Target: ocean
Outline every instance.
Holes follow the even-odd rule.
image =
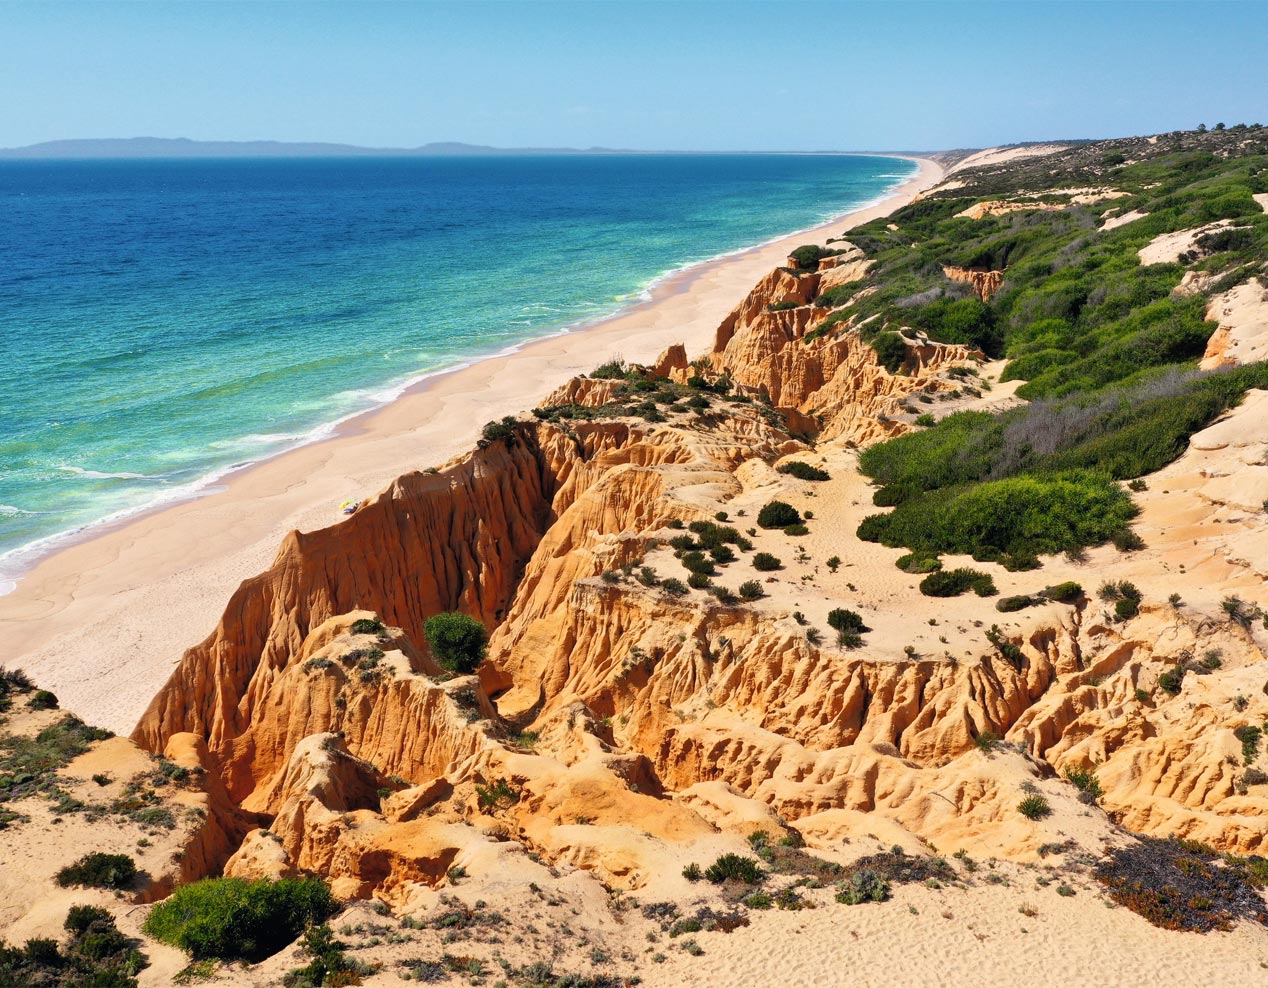
[[[431,374],[595,321],[645,297],[656,282],[676,270],[804,228],[876,199],[917,172],[910,160],[877,157],[713,154],[507,157],[0,162],[0,593],[31,562],[84,530],[210,488],[230,470],[328,435],[346,418],[393,399],[411,384]]]

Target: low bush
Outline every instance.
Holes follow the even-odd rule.
[[[517,436],[517,420],[511,415],[504,418],[486,423],[482,429],[481,436],[477,443],[479,449],[486,449],[494,443],[500,441],[509,447],[515,446]]]
[[[1051,814],[1051,808],[1047,800],[1042,794],[1033,793],[1023,798],[1017,808],[1022,815],[1031,820],[1039,820]]]
[[[975,746],[981,751],[988,754],[994,753],[994,752],[1003,739],[998,733],[989,730],[985,730],[978,733],[975,739]]]
[[[793,250],[789,256],[797,261],[797,269],[803,271],[813,271],[817,270],[820,258],[827,256],[832,252],[819,245],[810,244],[800,246]]]
[[[753,568],[760,572],[768,572],[778,570],[782,568],[782,563],[779,558],[768,552],[757,552],[752,559]]]
[[[0,985],[9,986],[60,988],[136,988],[136,974],[149,965],[147,958],[136,949],[135,942],[120,933],[110,912],[95,906],[73,906],[68,912],[64,925],[69,937],[63,945],[50,938],[35,938],[28,940],[23,948],[10,947],[0,942]]]
[[[195,959],[245,960],[254,963],[272,955],[295,940],[307,926],[323,922],[337,907],[327,885],[318,878],[301,878],[272,881],[265,879],[213,878],[178,887],[169,898],[156,905],[144,923],[145,932],[159,940],[184,950]]]
[[[1177,663],[1173,668],[1161,674],[1158,679],[1157,684],[1160,689],[1171,695],[1176,695],[1180,692],[1185,672],[1183,664]]]
[[[339,988],[361,984],[363,976],[373,973],[378,968],[347,956],[348,945],[335,939],[333,932],[327,924],[309,926],[303,937],[302,949],[311,959],[308,964],[287,973],[282,980],[283,988]]]
[[[826,481],[830,479],[830,474],[822,469],[801,461],[792,461],[781,465],[777,469],[777,473],[793,476],[798,479],[806,481]]]
[[[716,885],[728,881],[736,881],[751,885],[760,883],[764,876],[757,860],[753,858],[729,853],[720,856],[703,872],[703,877]]]
[[[939,571],[931,573],[922,580],[919,587],[922,594],[933,597],[945,597],[958,596],[971,588],[980,598],[994,595],[997,591],[992,578],[988,574],[969,568],[958,568],[950,571]]]
[[[995,605],[997,610],[1004,613],[1009,613],[1019,611],[1030,607],[1041,602],[1037,598],[1027,595],[1019,595],[1015,596],[1004,597],[998,600]]]
[[[125,854],[112,854],[92,852],[58,871],[56,879],[59,886],[82,886],[115,889],[127,889],[136,878],[136,866],[132,858]]]
[[[1060,603],[1071,604],[1075,603],[1082,598],[1084,594],[1082,586],[1076,582],[1069,581],[1047,587],[1040,592],[1041,596],[1048,600]]]
[[[681,558],[682,565],[691,573],[707,576],[713,576],[717,571],[714,562],[699,550],[693,550],[683,554]]]
[[[827,614],[827,621],[830,627],[838,631],[847,630],[866,634],[870,629],[864,623],[860,615],[855,611],[843,608],[834,608]]]
[[[783,530],[786,535],[796,537],[800,537],[809,534],[809,528],[804,524],[798,523],[787,526]]]
[[[906,360],[907,352],[907,345],[902,336],[893,332],[882,332],[868,342],[876,355],[878,363],[892,374],[896,374]]]
[[[896,559],[896,564],[899,569],[911,574],[925,574],[935,572],[942,569],[942,561],[935,556],[929,556],[916,553],[908,553]]]
[[[1024,661],[1024,655],[1019,646],[1012,642],[997,625],[993,625],[986,631],[986,637],[989,643],[1016,669],[1020,669]]]
[[[381,621],[377,619],[358,619],[351,624],[350,628],[350,632],[355,635],[378,635],[385,631],[385,627]]]
[[[1137,511],[1126,491],[1105,476],[1087,472],[1072,472],[1040,478],[1025,476],[941,490],[902,500],[892,513],[867,516],[857,529],[859,538],[897,548],[903,545],[926,557],[944,553],[964,553],[983,561],[1014,559],[1026,561],[1016,568],[1027,568],[1036,554],[1051,554],[1079,547],[1102,544],[1123,529]],[[877,493],[878,504],[887,489]]]
[[[1263,729],[1256,725],[1244,725],[1234,729],[1234,735],[1242,746],[1244,764],[1250,766],[1258,755]]]
[[[717,564],[724,565],[734,562],[737,557],[735,551],[727,544],[712,546],[708,551],[710,555]]]
[[[756,522],[760,527],[770,529],[779,529],[801,523],[802,518],[799,512],[789,504],[778,500],[773,500],[761,508]]]
[[[836,894],[836,901],[844,904],[853,905],[868,902],[882,902],[889,898],[891,889],[890,882],[870,869],[862,869],[851,875],[848,881]]]
[[[1223,856],[1208,846],[1191,841],[1142,837],[1132,844],[1111,851],[1094,873],[1113,902],[1132,910],[1156,926],[1166,929],[1202,932],[1231,930],[1238,920],[1245,919],[1268,925],[1268,910],[1256,886],[1262,886],[1268,861],[1261,857]]]
[[[754,601],[762,598],[766,596],[765,592],[761,584],[756,580],[751,580],[741,583],[738,589],[739,596],[746,601]]]
[[[689,587],[680,580],[676,578],[671,577],[660,580],[660,586],[661,590],[675,597],[680,597],[686,595],[689,591]]]
[[[631,369],[621,357],[614,356],[607,361],[597,366],[590,372],[589,377],[597,379],[625,379],[630,375]]]
[[[1094,802],[1103,795],[1103,790],[1095,770],[1072,768],[1067,770],[1065,774],[1068,781]]]
[[[484,659],[488,640],[488,632],[480,621],[459,612],[443,612],[427,619],[424,626],[424,632],[431,654],[442,667],[448,671],[460,674],[472,674]]]
[[[687,582],[688,586],[693,589],[705,589],[711,586],[711,581],[708,575],[698,572],[692,572],[688,577]]]

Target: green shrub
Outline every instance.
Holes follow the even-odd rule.
[[[682,564],[690,573],[711,576],[717,572],[713,561],[697,550],[688,552],[684,553],[681,559]]]
[[[692,572],[688,577],[687,583],[690,588],[697,589],[705,589],[711,586],[711,580],[707,574],[696,572]]]
[[[750,580],[741,583],[738,589],[739,596],[746,601],[754,601],[766,596],[765,592],[761,584],[756,580]]]
[[[753,556],[752,563],[754,568],[760,572],[766,572],[778,570],[782,568],[782,563],[779,558],[768,552],[758,552]]]
[[[819,261],[822,257],[827,256],[830,252],[821,246],[812,244],[799,246],[788,255],[797,261],[798,270],[809,271],[817,270]]]
[[[145,932],[159,940],[184,950],[195,959],[243,960],[254,963],[272,955],[295,940],[308,925],[323,922],[337,907],[324,881],[314,878],[270,880],[265,879],[213,878],[178,887],[169,898],[156,905],[144,923]]]
[[[660,588],[665,592],[675,597],[680,597],[686,595],[689,591],[689,587],[680,580],[676,578],[671,577],[660,580]]]
[[[1257,758],[1260,744],[1264,729],[1256,725],[1244,725],[1234,729],[1234,736],[1242,745],[1244,764],[1249,765]]]
[[[1036,793],[1032,793],[1021,800],[1018,806],[1018,810],[1022,815],[1031,820],[1039,820],[1051,814],[1051,807],[1043,795]]]
[[[983,730],[975,738],[975,746],[981,751],[985,753],[990,754],[994,752],[1003,739],[998,733],[988,730]]]
[[[842,608],[834,608],[827,614],[827,621],[830,627],[838,631],[847,630],[866,634],[870,629],[864,623],[860,615],[854,611]]]
[[[325,923],[308,927],[303,937],[302,949],[311,959],[307,965],[288,972],[284,977],[282,983],[285,988],[330,988],[362,984],[362,976],[372,973],[378,969],[348,956],[346,952],[348,945],[335,939],[332,929]]]
[[[792,476],[805,481],[826,481],[830,479],[830,474],[822,469],[801,461],[793,461],[780,465],[777,469],[778,473]]]
[[[943,553],[964,553],[984,561],[1055,553],[1075,547],[1101,544],[1123,529],[1136,510],[1127,493],[1105,476],[1084,472],[1074,472],[1046,477],[1017,477],[934,492],[902,501],[891,514],[867,516],[857,530],[859,538],[893,547],[906,546],[928,556]]]
[[[1024,655],[1019,646],[1009,640],[997,625],[993,625],[986,631],[986,637],[989,643],[1016,669],[1020,669],[1024,661]]]
[[[589,377],[597,379],[624,379],[629,375],[630,369],[622,358],[614,356],[591,371]]]
[[[45,690],[37,690],[28,701],[28,706],[33,710],[44,710],[57,709],[59,704],[57,697],[52,692]]]
[[[737,557],[735,551],[728,545],[723,544],[713,546],[708,550],[710,555],[717,564],[724,565],[734,562]]]
[[[878,363],[892,374],[897,373],[907,358],[907,345],[902,336],[893,332],[883,332],[871,339],[869,343],[876,355]]]
[[[734,606],[740,602],[740,597],[728,588],[717,585],[712,585],[708,587],[708,593],[725,606]]]
[[[789,504],[778,500],[773,500],[761,508],[756,522],[760,527],[770,529],[782,529],[802,522],[802,518],[799,512]]]
[[[1083,769],[1071,768],[1066,771],[1066,777],[1080,792],[1085,794],[1093,803],[1103,795],[1103,790],[1095,771]]]
[[[712,883],[719,884],[728,881],[737,881],[751,885],[760,883],[764,876],[757,860],[731,853],[727,853],[720,856],[704,871],[703,876]]]
[[[136,974],[149,965],[147,958],[135,948],[134,943],[119,931],[112,916],[104,909],[88,906],[74,906],[69,910],[64,926],[70,935],[64,945],[49,938],[35,938],[28,940],[23,948],[10,947],[0,942],[0,986],[47,986],[61,988],[132,988],[137,985]]]
[[[377,619],[359,619],[351,624],[350,628],[350,632],[355,635],[377,635],[383,633],[385,628],[382,622]]]
[[[925,556],[915,553],[908,553],[896,559],[896,564],[899,569],[911,574],[926,574],[942,570],[942,561],[935,556]]]
[[[870,869],[862,869],[854,873],[847,884],[838,891],[835,897],[837,902],[850,905],[884,901],[890,897],[891,886],[889,881]]]
[[[518,803],[522,795],[521,791],[514,786],[504,778],[499,778],[492,781],[487,785],[475,785],[479,807],[485,811],[510,807]]]
[[[1009,613],[1019,611],[1030,607],[1040,602],[1037,598],[1026,595],[1019,595],[1015,596],[1004,597],[998,600],[995,605],[997,610],[1004,613]]]
[[[1076,582],[1069,581],[1047,587],[1040,592],[1041,596],[1051,601],[1068,604],[1072,604],[1083,598],[1084,594],[1082,586]]]
[[[1136,616],[1139,612],[1139,602],[1135,599],[1123,598],[1115,601],[1115,615],[1120,620],[1125,620]]]
[[[92,852],[58,871],[56,878],[58,885],[66,888],[71,885],[115,889],[127,889],[136,878],[136,866],[132,858],[125,854],[112,854]]]
[[[460,674],[469,674],[475,671],[483,660],[487,649],[488,633],[483,624],[470,616],[457,612],[443,612],[427,619],[424,626],[424,632],[431,654],[442,667],[448,671]]]
[[[971,588],[980,597],[992,596],[997,592],[993,580],[988,574],[969,568],[959,568],[949,571],[939,571],[931,573],[922,580],[918,587],[923,595],[935,597],[945,597],[958,596]]]
[[[693,883],[700,881],[703,877],[703,873],[699,865],[693,862],[684,867],[682,874],[684,878]]]
[[[785,534],[794,537],[800,537],[809,534],[809,528],[804,524],[798,523],[787,526],[783,530]]]
[[[509,447],[515,446],[517,435],[517,420],[512,416],[506,416],[501,419],[486,423],[482,429],[481,436],[477,443],[477,448],[484,450],[499,440]]]

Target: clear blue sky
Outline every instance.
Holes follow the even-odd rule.
[[[1119,136],[1223,122],[1268,122],[1268,6],[1260,2],[995,3],[641,2],[308,2],[28,3],[0,1],[0,147],[71,137],[181,136],[199,139],[327,140],[375,146],[411,146],[441,140],[510,145],[701,149],[936,149],[1063,137]]]

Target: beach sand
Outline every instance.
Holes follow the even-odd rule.
[[[711,348],[715,328],[761,276],[781,263],[792,247],[842,233],[848,227],[887,214],[939,180],[943,170],[933,162],[919,158],[920,172],[879,204],[841,216],[820,227],[683,271],[656,286],[651,300],[586,329],[529,344],[513,354],[490,358],[423,382],[391,404],[348,421],[334,437],[230,474],[214,492],[99,530],[36,564],[0,602],[0,665],[22,668],[86,720],[126,734],[186,649],[210,634],[238,583],[270,566],[280,540],[292,529],[309,531],[337,523],[342,500],[372,495],[402,473],[438,464],[471,448],[484,422],[531,408],[555,386],[617,354],[634,361],[650,362],[668,345],[682,341],[693,357]]]

